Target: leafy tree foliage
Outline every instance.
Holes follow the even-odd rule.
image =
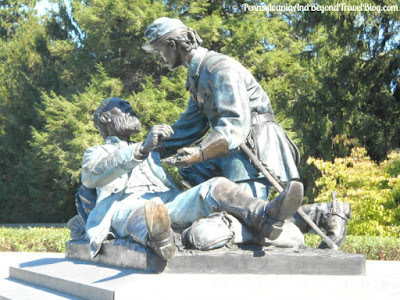
[[[16,32],[18,28],[19,21],[28,18],[29,15],[28,10],[24,9],[29,6],[30,8],[34,7],[38,0],[31,1],[27,0],[0,0],[0,38],[4,41],[6,41],[13,36]]]
[[[54,211],[46,210],[51,214],[45,217],[55,222],[59,217],[58,212],[62,210],[69,215],[74,213],[75,205],[72,197],[80,184],[80,171],[82,156],[87,148],[104,143],[92,121],[94,112],[99,103],[99,99],[105,99],[109,97],[116,97],[121,93],[122,87],[120,80],[108,77],[105,70],[102,66],[98,66],[98,71],[92,78],[88,86],[80,93],[75,94],[68,98],[58,95],[53,92],[42,96],[40,115],[45,121],[45,127],[39,131],[32,127],[32,141],[30,145],[33,157],[27,167],[27,171],[31,178],[29,182],[30,194],[33,196],[29,205],[33,211],[38,211],[44,206],[50,208]]]
[[[306,163],[313,165],[321,171],[322,175],[316,182],[321,191],[315,201],[320,202],[331,201],[330,196],[330,191],[337,191],[339,195],[338,199],[342,201],[351,203],[353,217],[348,224],[348,231],[350,235],[390,236],[396,237],[400,237],[400,151],[395,151],[391,152],[386,160],[379,165],[368,157],[365,148],[353,148],[350,156],[343,158],[337,158],[332,162],[310,157]]]
[[[57,74],[54,69],[54,61],[49,52],[49,41],[45,29],[31,12],[28,19],[18,21],[18,29],[13,37],[0,45],[0,110],[1,114],[0,121],[0,148],[1,184],[0,205],[5,216],[11,216],[10,211],[14,211],[14,207],[17,207],[16,214],[23,215],[26,208],[20,207],[21,203],[27,203],[31,198],[26,184],[28,179],[25,172],[26,161],[29,155],[30,126],[40,127],[36,106],[40,101],[42,91],[48,89],[57,89]]]
[[[54,31],[54,24],[61,20],[54,15],[40,20],[32,6],[3,6],[0,11],[11,9],[21,12],[24,17],[13,20],[16,31],[12,36],[0,44],[0,191],[0,222],[10,222],[14,221],[23,222],[53,220],[62,220],[64,211],[58,210],[55,215],[51,213],[61,200],[48,197],[48,192],[42,188],[40,193],[35,193],[32,189],[32,182],[38,179],[44,172],[44,165],[37,161],[35,150],[31,146],[33,137],[31,129],[42,130],[46,121],[40,117],[41,113],[42,95],[49,93],[69,95],[82,87],[83,72],[79,72],[76,53],[77,45],[65,32],[62,25],[58,31]],[[48,208],[49,214],[42,214],[43,207],[40,202],[49,203]],[[56,178],[56,174],[47,174],[52,179],[42,182],[43,187]]]
[[[321,158],[328,162],[336,157],[347,157],[354,146],[363,146],[372,160],[385,161],[387,153],[399,146],[400,106],[399,75],[400,71],[399,40],[400,12],[332,12],[318,13],[249,11],[242,5],[297,4],[297,0],[274,1],[208,0],[169,0],[165,1],[137,0],[52,0],[59,8],[39,18],[33,9],[36,2],[7,0],[0,3],[0,122],[0,222],[19,221],[67,221],[74,213],[73,197],[79,182],[81,157],[85,148],[102,142],[92,123],[92,112],[101,100],[110,96],[120,96],[129,101],[140,116],[145,129],[136,139],[143,139],[152,125],[159,123],[173,123],[184,109],[189,95],[185,89],[186,69],[179,69],[171,72],[157,62],[155,56],[146,53],[141,48],[145,28],[155,19],[162,16],[176,17],[197,30],[204,41],[203,46],[225,53],[236,58],[250,70],[269,95],[278,120],[300,146],[303,157],[301,172],[310,203],[323,187],[312,184],[321,175],[316,168],[305,163],[308,156]],[[368,1],[376,5],[390,5],[392,1]],[[331,0],[312,1],[322,5],[333,5]],[[364,1],[350,0],[346,4],[360,4]]]
[[[304,84],[298,84],[298,94],[291,113],[298,127],[305,153],[328,159],[349,154],[351,147],[363,145],[373,159],[380,161],[384,159],[390,150],[399,146],[400,142],[399,130],[400,96],[399,76],[400,72],[400,12],[370,12],[366,11],[362,12],[342,11],[343,12],[307,13],[300,19],[293,15],[294,32],[307,42],[305,53],[310,58],[303,61],[310,70]],[[395,1],[367,1],[373,6],[393,5]],[[346,1],[346,5],[359,5],[365,1]],[[332,5],[332,1],[317,1],[322,5]]]
[[[144,41],[143,34],[148,25],[155,19],[166,14],[166,6],[160,1],[154,1],[142,0],[134,1],[122,0],[118,1],[108,0],[90,0],[86,1],[72,0],[71,3],[73,7],[73,16],[83,33],[84,37],[80,41],[83,52],[86,56],[85,60],[93,67],[95,63],[102,63],[112,77],[117,77],[121,79],[127,91],[139,90],[141,83],[145,82],[145,77],[155,73],[159,73],[159,66],[154,63],[154,58],[145,54],[141,47]],[[90,72],[95,71],[91,68]]]

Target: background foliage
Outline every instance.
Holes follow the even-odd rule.
[[[367,231],[372,234],[395,235],[399,221],[398,167],[392,167],[399,158],[394,150],[400,146],[400,12],[334,12],[318,13],[245,11],[243,4],[306,4],[312,1],[284,0],[269,1],[211,0],[136,0],[51,0],[55,8],[40,17],[35,10],[36,1],[2,0],[0,7],[0,222],[65,222],[75,213],[74,194],[79,184],[80,160],[86,148],[101,142],[91,120],[93,111],[102,99],[113,96],[126,98],[138,112],[145,129],[137,139],[142,139],[154,123],[173,123],[184,109],[188,95],[185,89],[186,69],[169,71],[141,49],[144,29],[156,18],[163,16],[178,17],[198,31],[204,40],[203,46],[225,53],[236,58],[250,70],[269,95],[279,121],[301,148],[302,158],[301,172],[308,202],[327,200],[330,189],[338,189],[340,196],[353,204],[352,232],[357,234]],[[373,5],[400,5],[399,1],[373,0],[367,2]],[[343,1],[319,0],[312,3],[331,5]],[[367,3],[360,0],[348,0],[347,4]]]
[[[67,228],[45,228],[41,227],[31,228],[32,227],[24,228],[10,228],[0,227],[0,251],[3,252],[65,252],[65,243],[70,240],[69,229]]]
[[[315,183],[320,192],[315,202],[324,202],[331,198],[330,194],[333,190],[338,192],[338,200],[351,203],[353,213],[353,217],[348,223],[348,234],[354,235],[387,236],[400,237],[400,151],[393,151],[384,162],[378,165],[367,156],[365,148],[353,148],[350,156],[343,158],[335,158],[334,162],[326,161],[310,157],[306,163],[313,165],[323,174]]]
[[[391,237],[365,236],[366,235],[360,236],[348,235],[345,242],[339,250],[347,253],[364,254],[367,260],[381,260],[400,261],[400,238]],[[305,234],[305,242],[306,246],[313,248],[317,248],[322,240],[318,235],[312,234]]]

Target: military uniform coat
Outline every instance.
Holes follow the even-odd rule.
[[[284,132],[280,125],[273,120],[273,110],[268,96],[249,71],[235,60],[225,55],[199,47],[192,59],[188,70],[187,87],[191,94],[186,110],[172,127],[175,133],[167,140],[162,144],[170,154],[182,147],[198,142],[210,130],[219,132],[226,139],[230,152],[228,156],[217,160],[223,174],[216,174],[225,177],[233,181],[238,182],[265,177],[257,171],[243,152],[238,147],[247,140],[257,155],[277,178],[283,182],[299,178],[296,162],[296,148]]]

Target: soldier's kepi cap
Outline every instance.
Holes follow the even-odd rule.
[[[145,37],[148,41],[144,44],[142,46],[143,49],[149,52],[154,52],[154,46],[158,44],[162,40],[180,33],[187,32],[188,28],[183,24],[183,22],[178,19],[174,19],[166,17],[162,17],[157,19],[146,29],[145,33]]]

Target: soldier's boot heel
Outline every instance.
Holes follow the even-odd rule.
[[[167,261],[173,257],[175,252],[175,243],[171,226],[169,215],[167,210],[163,202],[159,199],[152,199],[147,202],[144,207],[146,225],[148,230],[149,238],[149,246],[153,249],[156,254],[164,260]]]
[[[263,236],[271,240],[274,240],[278,238],[282,232],[285,219],[293,215],[301,205],[303,197],[303,185],[301,182],[291,181],[286,187],[279,196],[265,206],[263,218],[260,225],[261,225],[260,231]]]

